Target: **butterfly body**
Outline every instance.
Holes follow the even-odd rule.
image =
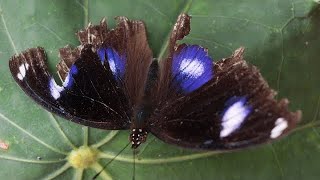
[[[132,146],[132,148],[136,149],[138,147],[144,142],[146,141],[148,132],[147,121],[150,116],[151,112],[151,106],[147,103],[149,102],[143,102],[140,106],[139,104],[137,108],[135,111],[134,115],[132,119],[132,124],[130,129],[131,131],[131,133],[129,137],[129,141],[131,142]]]
[[[60,50],[61,60],[57,66],[59,75],[62,81],[60,86],[55,80],[45,64],[46,56],[43,48],[33,48],[11,58],[9,64],[12,75],[21,88],[33,99],[48,110],[76,123],[92,127],[103,129],[131,130],[129,138],[134,149],[146,141],[147,135],[151,133],[165,142],[183,147],[194,149],[217,150],[231,150],[248,147],[277,139],[285,135],[293,129],[301,118],[301,111],[291,112],[287,108],[288,99],[274,100],[275,93],[268,85],[255,66],[246,63],[243,58],[244,48],[239,48],[229,57],[216,62],[209,56],[207,49],[198,45],[178,44],[176,43],[190,32],[190,16],[181,13],[174,27],[170,39],[167,58],[160,61],[153,61],[153,56],[148,44],[144,24],[140,21],[133,21],[123,17],[117,17],[118,24],[115,29],[109,30],[104,19],[98,26],[89,25],[86,29],[79,31],[78,35],[81,45],[74,49],[67,46]]]

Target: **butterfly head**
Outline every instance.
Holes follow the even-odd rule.
[[[148,132],[144,129],[140,128],[133,128],[131,134],[130,133],[130,137],[129,141],[130,140],[132,144],[132,148],[135,149],[141,145],[141,143],[145,142],[147,137]]]

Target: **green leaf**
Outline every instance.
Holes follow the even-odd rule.
[[[258,67],[271,86],[279,92],[279,97],[288,97],[291,101],[291,110],[302,109],[303,119],[300,125],[293,134],[277,142],[231,153],[201,152],[188,150],[165,144],[150,135],[148,141],[141,148],[136,160],[136,179],[217,179],[221,180],[240,179],[318,179],[320,172],[318,168],[320,160],[319,110],[320,102],[320,74],[319,68],[320,28],[320,7],[316,0],[275,0],[271,1],[239,0],[222,1],[216,0],[187,0],[139,1],[123,0],[97,0],[93,1],[37,0],[20,1],[16,0],[0,0],[0,143],[9,145],[9,149],[0,148],[0,179],[48,179],[52,178],[63,179],[90,179],[100,170],[101,166],[117,154],[128,142],[128,131],[104,131],[80,126],[57,117],[46,111],[27,97],[14,81],[9,71],[8,60],[14,54],[31,47],[42,46],[47,50],[51,71],[55,72],[55,65],[58,61],[58,49],[68,44],[75,46],[79,45],[74,33],[85,26],[90,21],[96,24],[103,16],[108,18],[110,26],[114,28],[113,16],[127,16],[133,19],[142,19],[147,25],[149,42],[156,58],[163,57],[166,47],[167,38],[178,15],[182,12],[187,12],[192,15],[191,33],[184,41],[194,44],[198,44],[208,48],[210,53],[216,60],[228,56],[240,46],[246,47],[246,59]],[[99,178],[104,179],[132,179],[133,167],[132,151],[128,148],[103,171]],[[82,170],[71,167],[67,160],[69,153],[82,145],[90,147],[98,147],[100,160],[90,168]]]

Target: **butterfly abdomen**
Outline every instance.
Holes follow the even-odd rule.
[[[133,123],[131,129],[130,141],[132,142],[132,148],[136,148],[142,143],[146,141],[148,130],[147,124],[148,119],[153,111],[154,110],[153,99],[151,95],[154,91],[157,86],[158,74],[158,63],[155,59],[150,66],[147,78],[147,81],[144,90],[144,95],[141,100],[139,104],[136,107],[134,112]]]

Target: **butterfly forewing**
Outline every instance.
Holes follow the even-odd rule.
[[[15,79],[24,91],[37,102],[49,110],[58,114],[66,118],[81,124],[102,128],[106,127],[110,129],[119,129],[128,128],[130,121],[127,116],[128,104],[126,98],[113,98],[116,96],[124,94],[121,89],[117,86],[116,82],[109,69],[105,69],[102,65],[96,53],[92,52],[91,47],[85,47],[81,56],[72,66],[65,80],[61,86],[57,84],[48,71],[45,62],[46,59],[44,50],[40,48],[31,49],[17,56],[13,57],[10,61],[10,69]]]
[[[152,53],[147,43],[145,27],[141,21],[131,21],[124,17],[117,17],[118,23],[116,28],[111,30],[107,29],[107,25],[104,18],[98,26],[90,25],[85,29],[78,32],[78,37],[81,43],[81,45],[73,49],[68,46],[60,50],[61,61],[57,66],[59,75],[63,82],[61,86],[56,82],[48,71],[45,62],[46,58],[43,48],[33,48],[13,57],[10,61],[10,70],[15,79],[24,91],[36,101],[47,109],[77,123],[93,127],[107,129],[128,129],[131,124],[131,118],[134,107],[138,102],[144,91],[148,70],[152,60]]]

